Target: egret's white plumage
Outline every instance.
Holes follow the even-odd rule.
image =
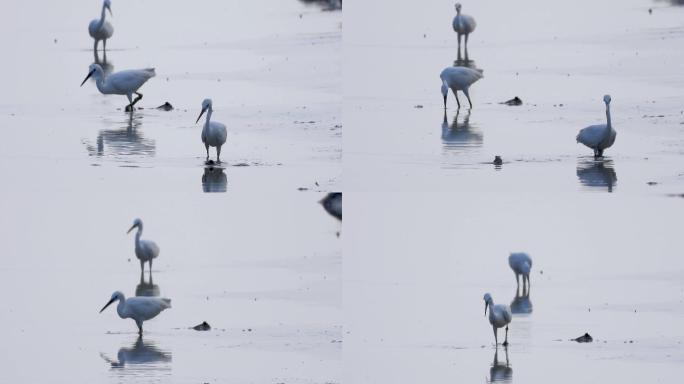
[[[521,274],[523,277],[523,287],[526,283],[529,287],[529,276],[532,265],[532,261],[528,254],[520,252],[518,253],[511,253],[508,259],[509,265],[514,272],[517,282],[519,286],[519,278]]]
[[[502,304],[494,304],[491,294],[487,293],[484,295],[485,307],[485,316],[487,313],[487,309],[489,309],[489,321],[493,328],[495,339],[495,343],[498,344],[498,336],[497,334],[498,328],[506,327],[506,335],[504,343],[501,345],[508,345],[507,339],[508,325],[512,319],[512,315],[509,306]]]
[[[171,307],[171,300],[167,298],[155,297],[134,297],[126,299],[125,295],[119,291],[115,291],[112,295],[108,303],[101,309],[100,313],[104,311],[109,305],[118,300],[117,311],[120,318],[124,319],[129,318],[133,319],[138,327],[140,336],[143,331],[143,321],[149,320],[155,317],[164,310]]]
[[[594,156],[598,158],[603,156],[603,150],[610,147],[614,144],[616,137],[616,132],[613,128],[611,122],[610,109],[611,95],[604,95],[604,102],[606,106],[606,112],[607,124],[592,125],[582,129],[576,137],[577,142],[581,143],[594,150]]]
[[[461,37],[465,34],[465,55],[467,59],[468,53],[468,40],[469,34],[473,32],[476,27],[476,23],[474,18],[470,16],[461,13],[461,4],[456,2],[455,7],[457,14],[454,18],[452,24],[454,30],[457,34],[458,38],[458,54],[460,58],[461,46]]]
[[[111,4],[110,0],[104,0],[103,2],[100,19],[93,19],[89,24],[88,30],[90,35],[94,40],[94,51],[97,51],[97,47],[100,40],[104,41],[103,42],[103,51],[106,50],[106,42],[113,34],[113,26],[109,22],[105,20],[105,10],[109,11],[112,17]]]
[[[126,70],[113,73],[107,76],[100,65],[94,63],[89,66],[89,73],[80,85],[82,86],[91,76],[95,78],[97,88],[103,94],[109,94],[126,95],[129,101],[129,105],[125,109],[132,109],[135,104],[144,96],[137,91],[145,82],[156,75],[154,68],[150,68],[134,70]],[[131,99],[134,92],[137,96],[135,100]]]
[[[440,76],[441,82],[442,80],[441,92],[443,96],[445,109],[448,93],[448,89],[451,89],[456,98],[459,109],[460,107],[460,102],[457,95],[458,90],[462,91],[466,96],[469,102],[471,109],[472,107],[472,103],[469,94],[469,87],[479,79],[483,78],[482,72],[480,71],[465,67],[447,67],[441,72]]]
[[[217,162],[220,162],[221,147],[226,141],[227,135],[226,126],[219,122],[211,121],[211,116],[213,111],[211,99],[205,99],[202,103],[202,110],[196,121],[196,124],[204,113],[207,112],[206,120],[202,130],[201,137],[203,143],[204,143],[207,154],[207,162],[209,159],[209,147],[216,147],[217,155]]]
[[[135,237],[135,251],[136,257],[140,260],[141,270],[141,275],[144,270],[144,263],[149,261],[149,271],[151,275],[153,258],[154,259],[158,257],[160,249],[155,242],[148,240],[142,240],[141,237],[143,230],[143,224],[142,219],[136,218],[133,224],[127,233],[130,233],[134,228],[138,228]]]

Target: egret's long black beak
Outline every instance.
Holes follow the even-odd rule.
[[[92,70],[92,72],[91,70],[81,84],[81,86],[90,78],[95,71],[96,70]]]
[[[486,317],[488,304],[486,301],[485,304],[485,309],[484,314]]]
[[[444,109],[446,110],[447,99],[447,95],[445,95],[443,96],[444,102]]]
[[[114,17],[113,16],[113,15],[110,7],[108,5],[107,8],[108,12],[109,10],[110,16]]]
[[[117,299],[113,298],[100,310],[100,314],[101,313],[110,305]]]
[[[136,229],[136,225],[135,224],[131,226],[127,232],[127,234],[131,232],[135,227]]]
[[[206,111],[206,109],[202,109],[202,110],[196,121],[196,124],[202,116]]]

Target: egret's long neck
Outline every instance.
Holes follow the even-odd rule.
[[[99,26],[102,26],[105,20],[105,14],[106,8],[104,4],[103,4],[101,12],[101,17],[99,22]]]
[[[135,237],[135,241],[136,247],[138,247],[140,242],[140,240],[143,230],[143,226],[141,223],[138,227]]]
[[[126,300],[124,296],[122,296],[119,301],[117,305],[117,311],[118,315],[122,318],[126,318],[125,317],[127,314],[125,310],[125,300]]]
[[[213,108],[211,107],[209,107],[207,113],[205,124],[205,126],[208,126],[210,122],[211,117],[213,110]]]
[[[608,130],[610,130],[612,126],[611,125],[611,120],[609,103],[607,103],[606,106],[607,127]]]

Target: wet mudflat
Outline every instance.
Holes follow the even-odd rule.
[[[382,1],[346,8],[345,54],[350,56],[345,65],[345,170],[345,204],[356,208],[346,212],[345,237],[357,246],[345,252],[345,382],[462,382],[505,381],[539,383],[671,381],[679,378],[684,357],[684,335],[677,325],[684,315],[682,244],[677,228],[684,200],[677,196],[684,191],[682,90],[683,78],[680,70],[683,8],[648,1],[551,3],[534,0],[510,3],[488,2],[464,3],[463,12],[474,16],[479,23],[469,42],[470,65],[484,70],[484,77],[469,89],[475,108],[458,112],[452,94],[444,117],[439,72],[457,61],[456,37],[450,26],[454,13],[450,4],[408,4],[401,7]],[[606,122],[602,95],[612,94],[611,110],[618,140],[602,160],[594,160],[590,149],[575,143],[575,135],[584,126]],[[489,292],[496,301],[518,309],[511,324],[508,349],[495,349],[492,329],[484,314],[483,294]],[[507,263],[508,253],[528,251],[534,260],[529,296],[516,295],[515,278]],[[595,342],[580,344],[570,340],[589,332]],[[516,96],[524,102],[519,107],[499,104]],[[383,26],[368,32],[374,18],[382,14]],[[497,154],[504,160],[502,165],[491,164]]]

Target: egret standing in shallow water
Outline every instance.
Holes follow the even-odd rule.
[[[136,257],[140,260],[141,274],[142,275],[144,271],[144,263],[149,261],[149,270],[150,276],[152,271],[152,263],[154,258],[158,257],[160,249],[155,242],[148,240],[140,240],[143,230],[143,224],[142,219],[136,218],[133,224],[127,233],[130,233],[134,228],[138,228],[135,238],[135,251]]]
[[[90,23],[88,28],[90,36],[94,39],[94,51],[97,52],[97,47],[100,40],[104,41],[103,42],[103,51],[106,51],[106,42],[113,34],[113,27],[110,23],[105,20],[105,10],[108,10],[112,17],[111,4],[110,0],[104,0],[102,7],[100,19],[93,19]]]
[[[98,90],[103,94],[111,94],[126,95],[130,104],[126,107],[126,111],[132,111],[134,106],[143,96],[142,94],[137,91],[145,82],[156,75],[154,68],[150,68],[135,70],[126,70],[114,73],[106,76],[101,66],[94,63],[89,66],[89,73],[80,85],[82,86],[91,76],[95,78]],[[135,100],[131,99],[134,92],[137,96]]]
[[[469,94],[469,87],[479,79],[483,78],[482,72],[480,71],[465,67],[447,67],[441,72],[440,77],[442,81],[441,92],[443,96],[445,110],[447,102],[448,89],[451,89],[455,96],[459,109],[460,107],[460,102],[457,95],[458,90],[462,91],[466,96],[469,102],[471,109],[472,107],[472,103]]]
[[[511,253],[508,260],[509,265],[514,272],[517,280],[517,284],[519,287],[519,278],[521,274],[523,277],[523,288],[527,284],[529,287],[529,276],[532,265],[532,261],[528,254],[520,252],[522,253]]]
[[[499,304],[495,305],[490,294],[486,293],[484,296],[485,306],[485,317],[489,307],[489,321],[493,328],[495,338],[495,342],[498,346],[498,338],[497,334],[498,328],[506,327],[506,335],[504,343],[501,345],[507,346],[508,344],[507,340],[508,326],[512,319],[512,315],[510,309],[507,305]]]
[[[580,131],[576,138],[577,142],[582,144],[594,150],[594,157],[598,158],[603,156],[603,151],[607,148],[611,147],[614,143],[616,138],[616,132],[613,128],[611,122],[610,109],[611,95],[605,95],[603,99],[606,106],[606,113],[607,123],[589,126],[580,130]]]
[[[205,99],[202,103],[202,110],[196,121],[196,124],[205,112],[207,112],[206,120],[202,130],[201,137],[206,149],[207,156],[206,160],[209,161],[209,146],[216,147],[217,155],[217,163],[220,163],[221,146],[226,142],[227,134],[225,125],[219,122],[211,121],[211,116],[213,111],[211,99]]]
[[[139,330],[139,335],[143,334],[143,322],[151,319],[155,317],[164,310],[171,307],[171,300],[167,298],[155,297],[134,297],[127,299],[122,292],[116,290],[112,295],[108,303],[101,309],[100,314],[110,305],[118,299],[117,312],[119,317],[123,319],[130,318],[134,320]]]
[[[457,34],[458,38],[458,56],[460,59],[461,53],[461,39],[462,35],[465,35],[465,55],[466,61],[468,58],[468,38],[470,33],[474,31],[476,24],[475,19],[469,15],[461,14],[461,4],[456,2],[455,7],[457,14],[454,18],[452,24],[454,30]]]

